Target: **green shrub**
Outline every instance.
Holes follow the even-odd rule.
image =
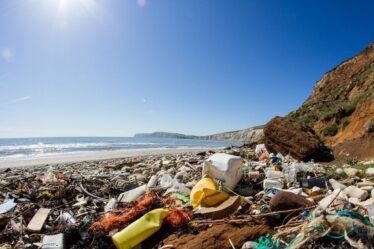
[[[321,118],[323,121],[327,121],[332,119],[335,114],[335,111],[331,110],[327,110],[321,113]]]
[[[329,126],[324,128],[322,131],[323,135],[326,136],[333,136],[337,134],[338,130],[338,128],[339,128],[337,124],[333,124]]]
[[[348,125],[349,121],[348,122],[348,117],[345,117],[341,119],[339,123],[339,129],[343,129],[344,128]]]
[[[343,108],[346,114],[350,115],[351,114],[355,111],[357,105],[357,101],[352,101],[350,102],[349,102],[345,104],[343,104]]]
[[[358,160],[355,158],[351,158],[353,159],[347,159],[345,162],[345,164],[347,164],[351,166],[354,166],[358,164]]]

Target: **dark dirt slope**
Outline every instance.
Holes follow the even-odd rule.
[[[278,133],[284,133],[290,130],[290,123],[297,123],[298,129],[293,129],[293,136],[297,136],[299,140],[303,140],[303,134],[298,134],[306,127],[311,128],[315,133],[315,137],[331,148],[334,154],[337,159],[351,158],[356,158],[361,160],[374,158],[374,46],[374,42],[364,50],[352,58],[345,61],[327,73],[317,82],[311,95],[300,108],[288,114],[284,119],[276,123]],[[290,140],[287,136],[274,138],[276,137],[274,122],[270,121],[264,128],[265,138],[265,143],[275,139],[276,142],[289,144]],[[309,152],[307,154],[300,152],[303,143],[298,144],[294,144],[295,149],[288,151],[292,154],[302,154],[298,159],[304,159],[314,154]],[[314,153],[321,152],[322,147],[318,147]],[[286,152],[286,148],[281,148],[284,152]]]

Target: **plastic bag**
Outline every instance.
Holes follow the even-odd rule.
[[[255,148],[255,152],[257,156],[259,156],[263,153],[269,154],[268,153],[268,152],[265,146],[265,144],[257,144]]]
[[[164,174],[161,178],[159,183],[161,188],[166,189],[171,187],[173,183],[173,178],[168,174]]]
[[[53,172],[53,167],[50,165],[47,171],[44,176],[44,183],[50,183],[57,182],[57,178],[55,176]]]
[[[172,186],[165,191],[164,196],[168,194],[169,193],[179,193],[183,195],[187,195],[188,196],[190,194],[191,190],[185,186],[185,184],[179,182],[178,180],[174,179],[172,182]]]

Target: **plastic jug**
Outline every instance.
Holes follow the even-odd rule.
[[[218,185],[213,179],[208,177],[204,177],[193,187],[190,194],[190,198],[192,202],[194,208],[195,208],[201,204],[202,206],[209,207],[217,205],[222,202],[226,200],[228,198],[228,194],[226,192],[222,192],[218,191]]]
[[[169,210],[160,208],[161,209],[156,209],[151,211],[144,215],[121,231],[117,233],[112,236],[112,240],[117,249],[130,249],[136,246],[142,242],[160,229],[164,218],[167,216]]]

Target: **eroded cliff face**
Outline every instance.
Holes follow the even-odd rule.
[[[351,158],[364,159],[370,159],[374,158],[374,141],[373,137],[374,123],[374,42],[364,50],[352,58],[345,61],[324,75],[316,84],[313,91],[310,96],[299,109],[292,112],[284,118],[288,121],[282,123],[294,122],[313,129],[315,133],[325,145],[329,146],[337,159]],[[266,131],[275,129],[274,125],[270,121],[265,127],[265,136],[272,136],[274,132],[268,135]],[[287,127],[280,128],[278,123],[278,129],[283,129],[287,130]],[[360,143],[362,143],[361,149],[358,148]],[[268,141],[275,138],[269,137]]]
[[[258,127],[254,127],[241,130],[237,131],[227,132],[201,137],[202,139],[215,140],[239,141],[247,143],[255,143],[262,139],[264,134],[263,133],[263,126],[256,126]]]

